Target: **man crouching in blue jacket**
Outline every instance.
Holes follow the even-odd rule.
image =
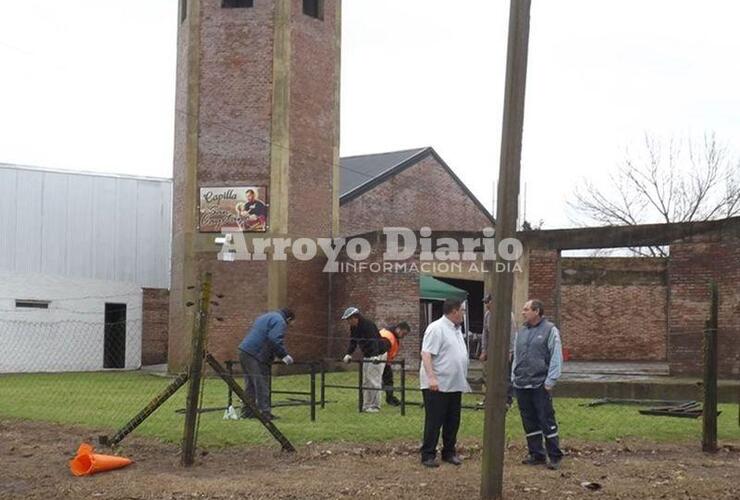
[[[252,327],[239,346],[239,359],[244,373],[245,385],[245,393],[265,418],[271,420],[278,418],[271,413],[269,388],[272,362],[276,357],[281,359],[286,365],[293,364],[293,359],[288,353],[284,345],[284,336],[287,328],[295,318],[293,311],[285,308],[279,310],[266,313],[257,318]],[[242,407],[242,418],[255,418],[248,407]]]

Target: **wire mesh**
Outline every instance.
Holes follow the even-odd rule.
[[[112,436],[172,383],[177,374],[156,373],[140,368],[141,344],[141,320],[129,320],[110,323],[93,318],[87,320],[45,321],[0,318],[0,418],[50,422],[84,429],[86,434]],[[317,360],[291,368],[292,374],[279,364],[273,366],[271,412],[278,417],[273,423],[298,447],[313,442],[341,441],[363,443],[389,441],[420,442],[424,423],[424,413],[417,369],[406,370],[401,377],[401,362],[393,364],[394,381],[393,396],[405,403],[403,408],[389,403],[386,392],[390,387],[380,387],[380,410],[376,413],[361,412],[360,363],[344,364],[334,360]],[[566,451],[571,443],[635,440],[647,442],[685,442],[699,444],[702,431],[701,418],[643,415],[640,411],[652,406],[667,406],[658,401],[608,401],[589,406],[595,399],[561,397],[556,385],[553,399],[562,444]],[[228,411],[230,401],[238,417],[241,404],[222,380],[209,371],[204,379],[197,441],[201,448],[235,445],[262,445],[279,448],[270,434],[256,419],[232,419]],[[133,434],[179,443],[183,434],[185,391],[179,390],[137,428]],[[484,387],[473,383],[478,392],[464,395],[459,439],[479,439],[483,433]],[[740,443],[736,404],[721,403],[719,407],[718,436],[720,445]],[[507,415],[506,429],[509,440],[525,442],[517,403],[515,399]],[[231,368],[240,387],[244,383],[239,365],[232,359]],[[698,389],[692,400],[701,401],[701,394]]]

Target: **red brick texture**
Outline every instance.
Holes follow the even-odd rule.
[[[236,360],[238,347],[255,318],[267,311],[267,263],[247,261],[225,262],[217,261],[214,255],[200,255],[199,264],[201,269],[210,271],[213,275],[213,293],[225,296],[221,298],[213,298],[219,304],[212,306],[212,313],[210,317],[207,344],[209,351],[219,360]],[[221,317],[222,321],[216,319]]]
[[[408,322],[411,327],[411,333],[402,342],[397,359],[405,358],[410,368],[418,367],[420,341],[419,322],[419,274],[414,272],[402,273],[373,273],[365,271],[336,273],[332,277],[332,306],[331,343],[330,355],[337,359],[344,355],[349,343],[349,327],[339,319],[345,308],[351,306],[358,307],[366,317],[376,323],[379,328],[402,321]],[[371,258],[365,261],[369,264],[382,262],[383,249],[375,245]],[[417,260],[413,258],[408,261],[409,265]],[[346,256],[341,262],[348,262]]]
[[[291,150],[289,194],[289,231],[294,235],[318,237],[330,235],[332,221],[333,151],[335,127],[339,126],[339,105],[334,102],[336,87],[339,83],[339,76],[336,71],[338,54],[334,42],[336,27],[336,0],[324,0],[324,15],[322,20],[302,14],[302,2],[291,1],[293,12],[292,30],[290,98],[290,144]]]
[[[563,258],[561,262],[562,273],[561,294],[561,326],[564,346],[568,348],[574,360],[645,361],[666,361],[667,300],[668,290],[666,286],[666,262],[661,259],[619,258]]]
[[[274,2],[256,1],[253,8],[223,9],[220,0],[203,0],[201,4],[201,53],[199,109],[199,142],[198,182],[200,186],[227,185],[270,185],[270,146],[272,98]]]
[[[737,379],[740,374],[740,238],[717,235],[673,244],[670,248],[669,276],[671,291],[671,300],[668,339],[669,345],[669,362],[672,375],[696,375],[702,372],[702,335],[710,310],[710,300],[709,283],[715,281],[719,289],[719,320],[718,343],[719,371],[721,377]]]
[[[562,328],[564,346],[570,349],[573,360],[638,361],[667,361],[672,375],[700,376],[703,370],[702,337],[710,307],[709,284],[713,281],[718,284],[720,301],[718,343],[719,375],[724,378],[737,378],[740,374],[740,236],[735,231],[709,233],[672,243],[668,260],[635,258],[559,259],[555,250],[530,250],[529,296],[543,299],[546,309]]]
[[[220,0],[202,0],[200,17],[200,70],[198,76],[198,148],[197,186],[267,186],[270,194],[271,166],[275,1],[256,1],[253,8],[223,9]],[[332,162],[339,116],[335,90],[340,81],[335,73],[339,47],[335,40],[336,26],[336,0],[325,0],[323,21],[302,14],[301,2],[291,2],[291,33],[289,143],[280,146],[290,148],[288,182],[288,236],[326,237],[330,235],[333,175]],[[224,320],[210,322],[208,347],[218,359],[234,359],[237,347],[253,320],[267,309],[268,267],[265,262],[217,262],[215,253],[198,253],[195,265],[198,271],[211,270],[214,290],[225,295],[213,312]],[[194,283],[185,283],[184,233],[196,228],[186,227],[184,215],[191,201],[186,190],[186,114],[188,93],[187,64],[188,30],[186,21],[180,28],[178,44],[177,108],[174,176],[172,286],[169,350],[170,369],[177,369],[187,357],[189,333],[184,331],[184,319],[189,312],[183,305],[188,296],[184,287]],[[296,359],[322,357],[326,354],[327,316],[329,294],[323,259],[307,262],[288,261],[288,306],[296,309],[297,319],[285,340]]]
[[[162,289],[143,288],[142,334],[142,364],[147,365],[167,363],[169,300],[169,290]]]
[[[291,260],[288,264],[289,285],[287,306],[293,309],[296,314],[296,319],[286,335],[286,347],[296,361],[317,361],[323,359],[327,356],[329,331],[328,314],[330,300],[328,283],[329,279],[328,273],[322,271],[325,264],[325,259],[316,258],[310,261],[304,261]]]
[[[560,280],[559,269],[559,252],[554,250],[544,250],[534,249],[530,251],[529,260],[529,274],[528,297],[532,299],[538,299],[543,302],[546,316],[559,325],[558,312],[558,289]]]
[[[434,230],[465,231],[481,231],[484,227],[492,227],[492,222],[486,214],[454,180],[434,156],[430,155],[419,162],[355,198],[342,204],[340,210],[340,232],[345,235],[358,234],[377,230],[383,227],[405,227],[417,230],[426,225]]]

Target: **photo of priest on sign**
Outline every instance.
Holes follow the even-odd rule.
[[[246,202],[237,203],[235,207],[237,219],[237,223],[242,231],[265,231],[268,211],[267,206],[259,199],[255,190],[250,188],[245,191]]]
[[[232,231],[237,230],[243,232],[266,232],[269,220],[269,204],[267,187],[244,185],[230,187],[216,186],[200,187],[200,216],[198,228],[200,232],[221,232],[225,227]]]

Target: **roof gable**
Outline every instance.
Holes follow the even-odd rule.
[[[432,147],[427,147],[393,152],[341,158],[340,181],[341,188],[340,205],[352,200],[421,161],[429,156],[433,157],[476,205],[489,219],[492,223],[496,223],[491,214],[437,153]]]

